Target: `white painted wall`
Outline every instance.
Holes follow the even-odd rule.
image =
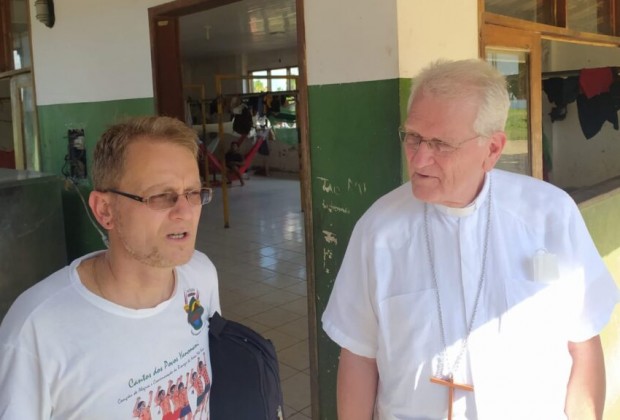
[[[361,3],[356,0],[314,0],[305,2],[306,52],[308,67],[308,84],[313,85],[379,80],[401,77],[410,78],[431,61],[440,58],[458,59],[478,57],[478,26],[477,3],[472,1],[436,0],[371,0]]]
[[[38,105],[101,101],[134,98],[153,97],[153,91],[148,16],[148,8],[163,3],[168,0],[54,0],[56,21],[54,28],[48,28],[35,19],[34,1],[29,1],[32,25],[33,62]]]
[[[550,181],[559,186],[568,189],[593,185],[613,177],[620,175],[620,131],[616,131],[610,123],[606,122],[600,132],[588,141],[584,136],[579,122],[576,102],[569,104],[566,120],[551,123],[548,113],[552,110],[547,97],[543,92],[543,130],[548,138],[552,139],[552,155],[553,169],[550,175]],[[620,52],[617,48],[597,47],[557,42],[544,42],[543,71],[578,70],[582,68],[589,68],[611,66],[620,66]]]
[[[357,0],[306,0],[304,4],[306,40],[307,76],[309,85],[318,85],[392,79],[398,77],[398,49],[396,7],[396,0],[368,0],[361,2]]]
[[[430,62],[440,58],[451,59],[478,58],[478,20],[477,3],[473,1],[433,0],[397,0],[398,38],[399,74],[401,78],[411,78]]]

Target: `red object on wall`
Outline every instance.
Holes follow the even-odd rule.
[[[14,151],[4,151],[0,150],[0,168],[4,168],[15,169],[15,158]]]

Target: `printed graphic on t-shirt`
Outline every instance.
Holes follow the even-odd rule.
[[[170,360],[165,360],[162,365],[154,367],[153,371],[134,378],[130,378],[128,383],[130,391],[126,396],[118,399],[118,404],[126,404],[129,400],[134,400],[133,410],[130,418],[137,418],[142,420],[159,419],[165,420],[180,419],[209,419],[209,392],[211,388],[211,383],[207,369],[205,351],[200,357],[197,352],[198,344],[184,352],[180,352],[178,356]]]
[[[163,420],[182,419],[208,419],[208,400],[211,385],[206,363],[206,355],[203,350],[201,357],[196,351],[198,344],[184,352],[180,352],[179,356],[169,361],[164,361],[163,365],[155,367],[152,373],[144,374],[140,377],[129,379],[129,387],[134,390],[131,394],[119,399],[118,404],[124,404],[131,399],[135,400],[131,418],[137,418],[142,420],[159,419]]]
[[[208,402],[211,384],[207,366],[207,356],[208,348],[206,338],[204,345],[196,343],[163,360],[147,372],[138,372],[128,379],[128,391],[126,395],[118,399],[118,405],[128,406],[128,401],[134,401],[130,414],[132,418],[147,420],[155,419],[160,420],[200,420],[209,418]],[[185,303],[183,309],[187,315],[188,328],[192,335],[205,334],[203,316],[206,313],[199,300],[199,293],[197,289],[188,289],[184,291]]]
[[[188,289],[184,291],[185,300],[185,304],[184,308],[187,315],[187,321],[192,327],[194,331],[191,332],[194,334],[199,334],[204,324],[202,320],[202,316],[204,313],[204,308],[201,306],[199,298],[199,291],[196,289]]]

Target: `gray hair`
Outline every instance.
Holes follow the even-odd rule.
[[[426,67],[414,78],[407,110],[409,114],[413,100],[421,94],[448,99],[474,99],[478,105],[477,116],[473,128],[476,133],[482,136],[489,137],[495,132],[504,130],[510,105],[505,77],[489,63],[479,59],[458,60],[460,61],[439,60],[432,63]]]

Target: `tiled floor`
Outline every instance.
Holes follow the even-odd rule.
[[[223,316],[250,326],[274,342],[278,354],[285,407],[286,418],[290,420],[311,419],[310,378],[309,369],[307,303],[303,215],[301,208],[299,179],[273,175],[267,178],[253,175],[241,188],[236,181],[229,189],[229,228],[224,228],[223,206],[221,189],[216,187],[213,201],[204,207],[196,247],[207,254],[217,267],[220,285],[220,297]]]

